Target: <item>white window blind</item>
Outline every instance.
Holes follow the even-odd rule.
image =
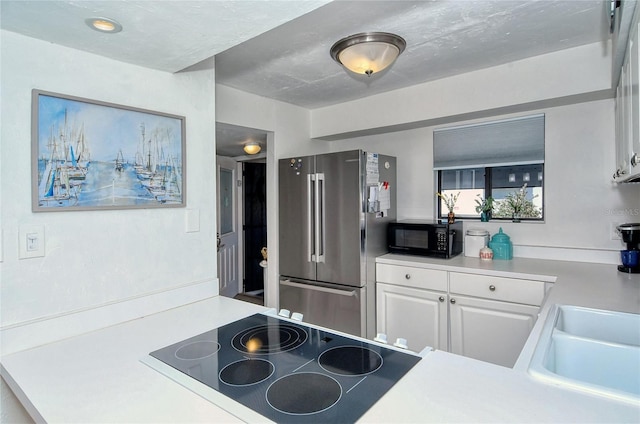
[[[477,167],[515,165],[539,163],[544,163],[544,123],[545,116],[543,114],[477,124],[453,127],[434,130],[434,169],[438,170]]]

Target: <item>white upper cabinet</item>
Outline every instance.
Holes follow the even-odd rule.
[[[616,167],[613,177],[614,181],[619,182],[640,181],[640,100],[639,96],[640,68],[638,18],[639,10],[635,10],[633,19],[616,94]]]

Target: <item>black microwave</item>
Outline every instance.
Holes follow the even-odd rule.
[[[387,237],[389,252],[443,258],[450,258],[462,253],[463,247],[462,239],[463,235],[462,221],[449,224],[445,221],[431,221],[407,220],[405,221],[396,221],[388,224],[388,228]]]

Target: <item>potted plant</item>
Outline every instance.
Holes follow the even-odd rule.
[[[526,199],[527,189],[526,191],[527,184],[525,183],[520,189],[508,194],[505,199],[506,203],[511,210],[512,218],[512,222],[520,222],[520,219],[524,210],[527,206],[531,202]],[[535,195],[534,198],[538,195]]]
[[[483,222],[487,222],[490,220],[493,209],[494,201],[493,197],[489,196],[483,199],[479,193],[478,195],[479,199],[475,199],[476,205],[475,209],[477,213],[480,213],[481,221]]]
[[[455,220],[454,208],[460,193],[459,191],[456,195],[451,194],[451,195],[444,194],[437,192],[437,196],[441,198],[448,210],[448,223],[453,224]]]

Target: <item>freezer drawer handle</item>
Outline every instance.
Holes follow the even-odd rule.
[[[289,286],[303,289],[317,291],[334,294],[338,295],[351,297],[356,296],[356,290],[343,290],[324,287],[311,285],[307,284],[303,284],[292,282],[289,280],[281,280],[280,284],[285,286]]]

